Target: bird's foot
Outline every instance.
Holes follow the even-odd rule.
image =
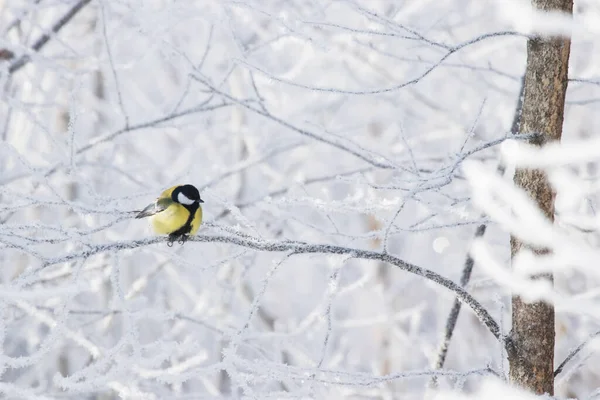
[[[183,245],[188,239],[189,238],[188,235],[184,234],[180,236],[178,242],[181,245]]]
[[[188,235],[186,234],[178,235],[170,234],[168,237],[167,245],[171,248],[176,240],[180,245],[183,245],[188,239]]]

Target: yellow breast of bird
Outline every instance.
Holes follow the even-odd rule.
[[[158,234],[169,234],[179,229],[187,222],[189,214],[188,210],[180,204],[173,204],[165,210],[151,217],[151,221],[154,231]],[[190,234],[195,234],[200,226],[202,219],[202,210],[200,207],[196,212],[192,224]]]

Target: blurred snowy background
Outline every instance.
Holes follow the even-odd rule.
[[[525,1],[424,0],[199,0],[5,0],[0,3],[0,297],[0,397],[10,399],[201,399],[210,398],[297,399],[421,399],[433,374],[444,392],[498,396],[505,386],[481,383],[489,376],[505,377],[507,366],[501,345],[468,307],[463,306],[443,370],[432,371],[454,294],[440,285],[380,261],[355,259],[351,254],[293,254],[289,251],[259,251],[227,242],[248,234],[256,243],[289,240],[387,253],[458,282],[478,226],[489,221],[472,199],[473,189],[502,191],[511,182],[510,165],[503,181],[496,170],[502,159],[502,142],[511,137],[526,59],[525,48],[530,19]],[[575,145],[550,167],[558,192],[556,229],[565,237],[562,267],[556,272],[557,336],[556,364],[600,328],[598,256],[600,221],[596,214],[599,143],[586,144],[597,132],[600,77],[600,3],[593,0],[577,0],[563,141]],[[205,223],[198,234],[226,239],[172,246],[152,240],[146,221],[132,219],[132,211],[141,209],[166,187],[191,182],[203,191]],[[489,264],[476,263],[467,289],[493,316],[505,334],[510,328],[509,232],[492,217],[477,253]],[[600,394],[597,343],[591,342],[557,376],[556,395],[594,398]],[[470,185],[462,162],[471,161],[471,176],[490,185]],[[527,220],[522,226],[534,231],[542,227]]]

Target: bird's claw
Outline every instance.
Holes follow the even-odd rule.
[[[183,245],[188,239],[188,235],[184,235],[186,234],[177,236],[173,235],[169,235],[168,242],[167,240],[167,245],[171,248],[176,240],[180,245]]]

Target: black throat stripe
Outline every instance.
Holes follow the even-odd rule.
[[[187,220],[182,227],[171,233],[170,235],[176,236],[180,236],[188,234],[191,230],[193,218],[194,218],[195,214],[199,207],[199,203],[195,202],[193,204],[189,205],[184,205],[182,204],[189,212],[190,213]]]

